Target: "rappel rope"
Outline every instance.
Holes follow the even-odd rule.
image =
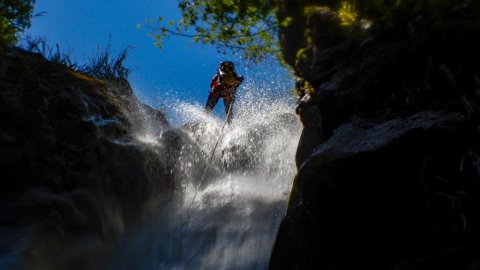
[[[188,215],[192,207],[198,193],[200,189],[203,184],[204,180],[212,161],[217,147],[219,143],[223,136],[223,132],[225,127],[228,122],[230,112],[232,105],[231,103],[230,105],[227,112],[227,116],[225,121],[223,125],[219,136],[213,149],[212,150],[207,166],[204,171],[201,178],[200,182],[197,187],[191,202],[190,203],[186,213]]]

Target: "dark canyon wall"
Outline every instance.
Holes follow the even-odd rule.
[[[271,258],[270,269],[480,269],[480,184],[479,149],[480,45],[475,37],[480,34],[479,27],[470,25],[472,16],[479,12],[477,4],[470,1],[450,1],[441,17],[420,9],[392,9],[389,19],[362,22],[370,24],[364,29],[345,26],[332,1],[296,1],[284,0],[278,14],[279,20],[285,22],[280,32],[284,60],[295,69],[296,74],[307,82],[306,95],[299,101],[298,112],[304,126],[296,157],[298,172],[291,195],[287,214],[282,223]]]
[[[178,151],[181,137],[172,135],[165,138],[179,143],[165,142],[163,148],[141,142],[136,136],[144,132],[154,133],[168,127],[164,114],[138,101],[127,81],[100,81],[75,72],[61,65],[47,61],[41,56],[13,48],[1,47],[0,52],[0,234],[3,246],[0,251],[0,269],[94,269],[104,255],[111,240],[131,226],[141,221],[170,197],[175,187],[173,157]]]

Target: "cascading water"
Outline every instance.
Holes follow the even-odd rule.
[[[148,133],[138,135],[147,143],[161,145],[172,132],[191,141],[191,146],[183,144],[175,158],[175,173],[180,183],[172,202],[158,210],[154,218],[144,226],[122,238],[119,242],[112,260],[107,263],[108,269],[266,269],[274,239],[281,220],[285,212],[288,195],[296,169],[294,161],[294,155],[301,128],[290,102],[278,98],[272,101],[271,97],[264,96],[258,91],[248,91],[239,97],[235,105],[235,118],[232,124],[226,126],[222,131],[223,122],[217,118],[203,114],[201,106],[178,102],[174,109],[178,118],[185,123],[180,130],[167,130],[162,132],[158,138]],[[216,141],[220,140],[203,183],[201,178]]]

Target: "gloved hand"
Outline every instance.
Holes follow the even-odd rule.
[[[241,74],[240,76],[237,77],[238,83],[237,81],[237,86],[241,84],[243,82],[244,78]]]

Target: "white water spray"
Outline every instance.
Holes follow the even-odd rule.
[[[137,231],[126,236],[120,241],[112,262],[107,263],[111,269],[266,269],[276,232],[286,209],[287,199],[295,172],[294,156],[301,128],[291,103],[281,99],[272,100],[258,91],[248,91],[238,98],[234,108],[235,116],[232,125],[225,127],[205,182],[198,190],[202,168],[198,169],[200,156],[187,148],[182,147],[176,163],[182,175],[180,187],[173,201],[159,210],[157,215],[146,225]],[[221,135],[222,120],[204,114],[202,107],[180,102],[174,109],[179,117],[185,124],[182,129],[203,153],[203,159],[210,155],[215,144]],[[138,136],[144,143],[159,145],[149,132]]]

